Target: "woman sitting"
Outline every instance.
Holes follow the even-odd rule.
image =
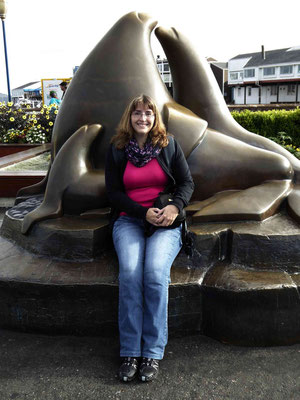
[[[156,105],[148,96],[143,95],[132,100],[124,112],[108,153],[106,164],[106,184],[108,196],[112,206],[113,241],[119,262],[119,312],[120,356],[124,358],[118,373],[121,381],[131,381],[138,374],[142,381],[152,381],[158,374],[159,362],[163,357],[168,335],[168,287],[170,280],[170,268],[182,245],[181,234],[181,226],[169,229],[179,213],[188,203],[195,187],[182,150],[174,138],[168,135]],[[152,207],[160,192],[167,190],[174,194],[173,201],[162,209]],[[150,236],[146,228],[147,224],[155,228]]]

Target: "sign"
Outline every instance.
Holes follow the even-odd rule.
[[[43,79],[41,80],[42,98],[43,104],[49,105],[49,103],[51,99],[50,95],[50,91],[55,91],[58,99],[61,99],[63,92],[60,87],[60,83],[64,81],[68,84],[70,83],[71,79],[72,78],[65,78],[57,79],[59,78],[55,79]]]

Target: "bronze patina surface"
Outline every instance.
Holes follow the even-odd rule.
[[[201,58],[185,37],[175,30],[156,29],[156,33],[168,57],[174,81],[175,97],[171,98],[160,77],[150,46],[150,35],[157,22],[146,14],[130,13],[119,20],[82,63],[67,91],[55,124],[51,146],[52,160],[47,176],[42,183],[21,190],[16,200],[16,205],[6,213],[1,229],[0,248],[0,325],[4,327],[62,333],[103,334],[117,328],[117,260],[112,248],[108,224],[109,205],[106,197],[104,179],[105,154],[125,107],[132,98],[145,92],[157,102],[169,132],[173,134],[182,146],[195,182],[195,192],[187,210],[190,229],[194,236],[195,251],[191,258],[181,253],[175,261],[172,271],[169,326],[171,332],[199,332],[226,342],[248,345],[292,344],[300,341],[299,251],[300,231],[299,161],[274,142],[245,130],[234,121],[229,112],[205,59]]]
[[[69,87],[55,123],[52,141],[52,163],[49,175],[42,184],[20,190],[20,197],[43,191],[47,183],[44,202],[39,208],[25,217],[22,230],[25,234],[34,222],[60,216],[64,213],[76,214],[92,208],[100,208],[108,205],[105,193],[103,173],[107,149],[123,111],[130,100],[141,93],[149,95],[154,99],[163,115],[168,131],[174,135],[182,147],[190,167],[196,186],[193,199],[201,201],[228,190],[244,190],[243,196],[239,193],[218,197],[212,206],[199,208],[196,217],[205,216],[206,220],[263,219],[275,213],[284,199],[293,191],[294,182],[297,182],[300,162],[276,143],[247,131],[238,125],[231,116],[206,60],[200,56],[186,38],[176,30],[156,29],[156,33],[168,57],[174,82],[175,100],[170,96],[159,74],[150,46],[150,35],[157,23],[149,15],[133,12],[120,19],[95,47],[79,68]],[[298,207],[291,201],[288,206],[296,219],[299,214]],[[56,184],[58,174],[61,182],[60,186]],[[78,153],[80,145],[85,149]]]

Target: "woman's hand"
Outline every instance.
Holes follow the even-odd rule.
[[[149,208],[146,214],[146,220],[151,224],[156,226],[160,226],[161,225],[157,222],[159,217],[160,217],[161,213],[162,210],[158,209],[160,208]]]
[[[159,211],[158,215],[157,213],[157,219],[156,221],[157,225],[155,226],[159,226],[164,227],[172,225],[172,224],[178,215],[179,213],[179,209],[174,205],[167,205],[167,206],[160,210]]]

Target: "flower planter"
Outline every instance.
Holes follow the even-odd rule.
[[[24,172],[14,172],[16,171],[2,172],[0,170],[0,197],[16,197],[18,190],[24,187],[30,186],[39,182],[46,176],[46,172],[38,171],[32,172],[34,171],[28,172],[30,171]]]
[[[23,151],[36,147],[40,146],[40,144],[21,144],[15,143],[17,144],[0,144],[0,157],[2,157],[13,154],[19,152]]]

